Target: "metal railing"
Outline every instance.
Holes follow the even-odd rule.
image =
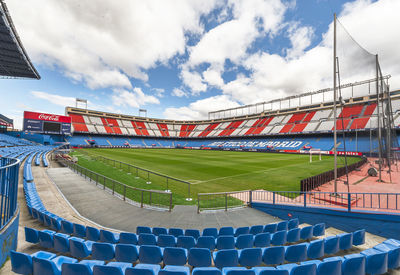
[[[58,159],[63,165],[69,167],[73,171],[92,182],[106,190],[125,201],[130,202],[134,204],[139,204],[142,209],[145,206],[151,206],[161,208],[166,208],[171,212],[173,206],[172,203],[172,193],[163,191],[146,189],[142,189],[130,186],[122,183],[90,170],[72,162],[62,158]]]
[[[1,196],[0,207],[0,231],[12,218],[17,208],[17,204],[18,182],[19,174],[20,160],[12,158],[0,158],[0,192]]]
[[[326,172],[301,180],[300,185],[300,189],[303,193],[304,192],[310,191],[324,184],[333,180],[334,180],[334,170],[331,170]],[[351,172],[357,169],[363,165],[367,162],[367,158],[362,158],[361,160],[357,162],[347,166],[347,172]],[[345,167],[341,167],[337,169],[337,177],[345,176],[346,172],[346,168]]]
[[[265,203],[275,205],[288,205],[304,207],[327,208],[333,208],[347,210],[347,211],[360,210],[391,212],[396,214],[400,214],[400,193],[349,193],[343,192],[339,193],[323,192],[280,191],[252,190],[245,191],[218,193],[206,193],[198,194],[198,213],[202,210],[217,209],[227,209],[241,205],[250,205],[255,202]],[[208,202],[216,198],[220,200],[213,205]],[[222,205],[221,198],[226,198],[230,198],[225,201],[226,205]]]
[[[192,201],[191,197],[190,188],[191,184],[190,182],[179,179],[166,175],[143,168],[134,165],[109,158],[99,155],[87,152],[83,150],[79,150],[79,152],[85,154],[94,160],[103,162],[104,163],[132,175],[137,178],[145,179],[147,183],[156,182],[161,183],[159,184],[165,183],[165,191],[170,191],[170,183],[183,183],[187,185],[187,196],[186,201]]]

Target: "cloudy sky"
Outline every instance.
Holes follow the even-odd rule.
[[[7,0],[7,4],[19,35],[28,53],[41,76],[42,80],[0,80],[0,90],[3,96],[0,102],[0,113],[13,118],[17,127],[21,127],[23,109],[63,114],[65,106],[74,106],[76,97],[87,99],[91,109],[137,115],[139,108],[147,109],[149,117],[180,119],[203,119],[209,111],[249,104],[332,86],[332,20],[334,11],[338,14],[340,22],[360,45],[371,54],[379,54],[383,73],[392,75],[390,82],[392,89],[400,88],[400,36],[398,31],[400,0],[358,0],[354,1],[336,0],[123,0],[116,1],[102,0]],[[344,75],[350,76],[351,70],[360,81],[368,65],[360,64],[363,69],[357,70],[343,66]],[[343,35],[341,53],[356,56],[361,60],[360,53],[355,53],[344,46],[346,40]],[[365,54],[366,59],[374,56]]]

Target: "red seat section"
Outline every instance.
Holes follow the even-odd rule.
[[[375,110],[377,105],[378,104],[375,103],[368,105],[365,110],[363,116],[371,116]]]
[[[74,131],[79,132],[89,132],[88,128],[87,128],[86,124],[82,115],[73,114],[69,114],[70,118],[71,116],[71,121],[73,125]]]
[[[231,123],[220,133],[219,134],[218,136],[229,136],[243,123],[243,119],[242,121],[235,121]]]
[[[364,129],[368,122],[371,116],[375,110],[376,106],[377,106],[376,103],[372,103],[374,104],[367,105],[366,107],[362,118],[355,118],[352,123],[350,129]]]
[[[293,133],[298,133],[303,131],[304,129],[312,119],[314,116],[316,112],[317,111],[312,111],[314,112],[307,113],[302,122],[302,123],[295,124],[291,131]]]
[[[196,125],[192,124],[185,124],[181,125],[180,133],[179,136],[182,137],[188,137],[193,130],[195,129]]]
[[[101,116],[101,120],[107,133],[114,133],[112,129],[109,125],[106,119],[102,117]]]
[[[250,128],[245,134],[245,135],[249,135],[260,134],[268,125],[271,121],[272,121],[273,117],[269,117],[269,118],[258,119]]]
[[[280,133],[287,133],[291,131],[294,125],[302,121],[306,114],[307,113],[300,113],[296,114],[293,114],[292,116],[286,124],[281,130]]]
[[[137,129],[141,132],[141,135],[148,136],[149,136],[149,133],[144,123],[145,122],[142,122],[136,121],[136,125]]]
[[[119,127],[118,123],[116,119],[108,118],[105,120],[109,123],[108,124],[112,129],[115,134],[122,134],[122,132],[120,128]]]
[[[170,136],[168,128],[166,124],[157,124],[159,130],[162,136],[166,136],[166,137]]]
[[[215,123],[208,125],[207,128],[202,131],[198,136],[201,137],[205,137],[209,135],[219,124],[220,123]]]
[[[351,119],[343,119],[343,123],[342,124],[342,119],[338,119],[337,122],[337,130],[342,130],[347,129],[347,127]]]
[[[360,115],[362,110],[364,106],[365,105],[357,105],[353,106],[350,106],[344,107],[341,113],[338,118],[342,118],[341,117],[345,118],[352,117],[356,117]]]

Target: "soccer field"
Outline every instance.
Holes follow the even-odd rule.
[[[186,181],[191,182],[190,193],[192,198],[197,198],[197,193],[202,193],[263,189],[273,191],[300,191],[300,180],[333,169],[333,156],[323,156],[320,162],[317,155],[313,156],[314,161],[310,164],[308,155],[268,153],[224,151],[169,149],[79,149],[72,154],[79,158],[78,164],[106,176],[132,186],[145,189],[166,190],[166,179],[155,177],[151,178],[151,184],[146,184],[147,173],[143,173],[138,180],[133,174],[116,169],[100,161],[95,161],[79,150],[81,150],[95,156],[101,156],[127,163],[156,172]],[[183,204],[188,196],[187,184],[170,180],[168,188],[172,191],[175,204]],[[357,162],[359,158],[348,158],[349,164]],[[339,159],[342,165],[343,160]]]

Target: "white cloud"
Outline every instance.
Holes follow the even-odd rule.
[[[185,97],[183,96],[187,97],[187,93],[181,89],[177,88],[174,88],[171,94],[172,96],[181,97]]]
[[[195,72],[191,72],[187,70],[182,70],[181,75],[183,83],[191,89],[193,95],[197,95],[201,92],[205,92],[207,88],[207,86],[203,81],[201,75]]]
[[[118,90],[114,90],[114,92],[112,96],[111,97],[113,104],[117,106],[126,106],[131,107],[138,108],[143,105],[150,104],[160,104],[160,101],[155,97],[150,95],[146,95],[142,90],[141,88],[136,87],[131,91],[124,90],[122,89]]]
[[[164,97],[164,95],[165,89],[161,88],[152,88],[154,89],[151,89],[155,91],[155,95],[160,98]]]
[[[185,120],[200,120],[208,118],[208,112],[228,108],[237,107],[240,105],[236,102],[231,100],[228,96],[224,95],[218,95],[190,103],[189,106],[181,107],[177,108],[173,107],[168,108],[164,111],[163,116],[168,119]]]
[[[31,93],[34,97],[45,100],[53,104],[60,106],[74,106],[76,98],[57,95],[45,92],[39,91],[31,91]]]
[[[143,71],[154,66],[159,63],[164,63],[177,54],[184,54],[186,45],[185,33],[203,33],[203,27],[200,23],[200,17],[208,13],[219,4],[217,0],[178,0],[174,1],[156,0],[143,1],[139,0],[120,0],[117,4],[113,1],[103,0],[97,0],[95,5],[92,1],[69,0],[34,0],[30,1],[11,1],[7,2],[11,14],[29,54],[35,63],[59,68],[69,77],[76,81],[81,81],[91,88],[119,87],[132,88],[128,76],[147,80],[147,74]]]

